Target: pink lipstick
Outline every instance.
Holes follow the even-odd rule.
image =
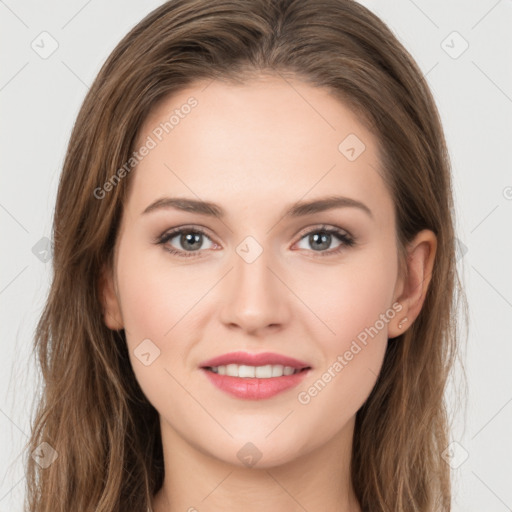
[[[203,362],[199,366],[210,381],[218,388],[238,398],[256,400],[269,398],[296,386],[303,380],[311,368],[309,364],[294,358],[274,353],[265,352],[265,353],[252,354],[245,352],[234,352],[216,357]]]

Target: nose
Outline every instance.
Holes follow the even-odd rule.
[[[277,330],[285,325],[290,317],[289,301],[292,294],[285,285],[286,281],[267,255],[270,251],[264,250],[254,261],[248,262],[236,252],[233,256],[234,267],[227,277],[224,284],[222,306],[220,317],[224,325],[231,329],[237,328],[254,335],[262,334],[270,330]]]

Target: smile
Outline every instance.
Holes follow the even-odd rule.
[[[240,351],[222,355],[200,363],[200,369],[212,384],[222,391],[240,399],[255,400],[267,399],[292,388],[296,386],[302,381],[312,368],[308,363],[285,355],[267,352],[263,353],[251,353]]]

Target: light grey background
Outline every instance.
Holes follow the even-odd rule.
[[[511,341],[512,313],[512,180],[510,147],[512,142],[512,1],[368,0],[362,2],[388,24],[419,64],[433,92],[441,114],[452,161],[461,256],[458,263],[464,279],[470,307],[470,326],[465,357],[469,385],[467,414],[462,408],[455,417],[451,458],[444,454],[454,470],[454,512],[504,512],[512,509],[512,345]],[[57,0],[47,2],[0,0],[0,53],[1,157],[0,220],[2,240],[0,283],[1,322],[0,327],[0,512],[21,511],[24,488],[22,452],[29,435],[30,408],[37,394],[31,348],[34,329],[48,290],[52,261],[44,262],[44,252],[33,253],[32,249],[43,237],[51,238],[51,222],[58,180],[70,132],[85,93],[103,62],[125,33],[161,2]],[[454,408],[459,394],[451,386],[447,398]],[[39,53],[51,50],[52,38],[59,44],[55,52],[44,59]]]

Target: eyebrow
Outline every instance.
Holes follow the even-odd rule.
[[[357,208],[363,211],[373,219],[373,215],[368,206],[361,202],[352,198],[341,196],[329,196],[309,201],[301,201],[294,203],[285,210],[283,218],[290,217],[294,218],[321,212],[336,208],[352,207]],[[142,213],[143,215],[157,210],[173,208],[179,210],[213,217],[221,219],[226,218],[226,212],[221,206],[215,203],[207,201],[184,198],[179,198],[163,197],[150,204]]]

